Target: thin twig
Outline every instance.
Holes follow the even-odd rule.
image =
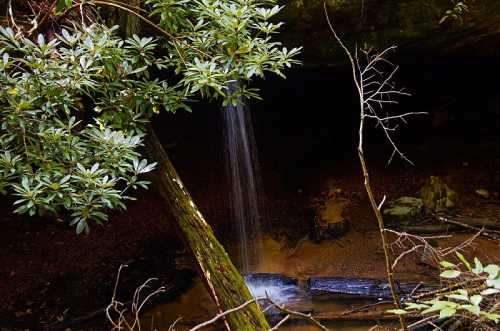
[[[458,283],[450,285],[450,286],[432,291],[427,292],[411,297],[412,302],[413,301],[418,301],[422,299],[431,297],[436,296],[442,296],[449,293],[470,283],[481,281],[485,281],[484,280],[483,278],[474,278],[472,279],[468,279]]]
[[[28,32],[28,35],[31,36],[36,32],[37,32],[40,27],[44,24],[45,24],[46,20],[53,14],[54,9],[56,6],[58,2],[58,0],[54,0],[50,6],[46,11],[40,22],[35,18],[33,19],[34,25]]]
[[[12,25],[16,30],[20,30],[18,26],[16,24],[13,14],[12,6],[12,2],[13,1],[9,0],[8,7],[8,13],[11,20]]]
[[[174,331],[175,329],[176,324],[182,319],[182,317],[178,317],[169,327],[169,331]]]
[[[437,320],[435,319],[439,318],[439,315],[432,315],[409,325],[408,324],[408,329],[413,329],[427,323],[430,321]]]
[[[500,234],[500,231],[490,230],[485,230],[485,227],[481,228],[462,223],[462,222],[457,221],[447,218],[439,216],[436,216],[438,220],[442,221],[443,222],[460,226],[469,229],[477,231],[481,231],[481,235],[491,238],[496,240]]]
[[[386,301],[378,301],[378,302],[365,305],[361,306],[362,307],[357,307],[353,309],[346,311],[340,314],[340,316],[343,316],[351,314],[357,312],[365,310],[376,306],[385,304],[390,303],[392,303],[392,301],[384,300]]]
[[[268,330],[270,331],[274,331],[276,330],[287,321],[290,319],[291,315],[288,314],[273,327],[270,329]]]
[[[442,258],[453,253],[463,249],[470,245],[483,233],[484,229],[480,229],[479,231],[470,238],[459,244],[453,247],[445,249],[439,251],[439,256]]]
[[[191,331],[195,331],[215,323],[215,322],[224,317],[230,314],[238,311],[253,303],[266,299],[266,297],[259,297],[245,302],[239,306],[218,314],[216,316],[209,320],[199,324],[194,327],[189,330]]]
[[[425,246],[421,245],[417,245],[415,246],[414,246],[410,249],[405,251],[398,256],[394,261],[392,265],[392,269],[395,269],[399,261],[404,257],[409,254],[410,254],[418,249]]]
[[[279,305],[267,296],[265,297],[258,297],[251,300],[247,301],[239,306],[234,308],[218,314],[211,319],[197,325],[190,329],[189,331],[195,331],[209,326],[213,324],[222,318],[230,314],[238,311],[253,303],[262,301],[268,304],[268,307],[264,310],[266,311],[272,308],[274,308],[286,314],[285,318],[284,318],[277,324],[272,328],[268,331],[276,330],[293,316],[306,320],[316,326],[320,329],[324,331],[330,331],[327,327],[322,324],[310,314],[303,313],[286,308],[284,305]]]
[[[309,313],[310,314],[307,314],[296,311],[291,310],[287,308],[283,305],[278,305],[274,302],[268,297],[264,299],[279,310],[289,315],[296,316],[302,319],[304,319],[310,322],[314,325],[318,327],[320,329],[324,331],[330,331],[327,327],[322,324]]]
[[[163,286],[156,289],[150,293],[143,299],[141,299],[141,291],[148,287],[150,282],[157,280],[154,278],[150,278],[139,287],[134,293],[133,299],[131,303],[131,315],[130,321],[126,319],[127,305],[121,302],[116,299],[116,294],[121,274],[123,268],[127,267],[127,265],[121,265],[118,271],[110,304],[106,307],[105,312],[107,319],[112,325],[112,330],[123,330],[123,329],[132,331],[136,330],[141,331],[140,317],[140,313],[145,304],[154,296],[164,292],[167,290]],[[112,313],[117,315],[117,317],[113,318]]]

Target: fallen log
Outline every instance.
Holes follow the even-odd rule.
[[[388,299],[392,298],[391,290],[387,281],[372,279],[354,278],[332,277],[313,277],[308,279],[307,284],[307,288],[312,295],[318,297],[350,298],[354,297],[359,298]],[[418,283],[404,283],[396,282],[396,289],[399,295],[403,298],[434,290],[439,286],[427,285],[422,285]]]
[[[442,223],[415,225],[409,225],[398,227],[399,230],[407,233],[416,234],[440,234],[453,232],[476,231],[482,231],[481,235],[492,239],[496,239],[500,238],[500,231],[495,229],[499,229],[499,224],[494,220],[486,218],[474,218],[466,217],[454,219],[451,219],[443,217],[436,217]]]
[[[446,219],[443,221],[448,222],[455,222],[452,224],[456,224],[459,225],[463,224],[475,227],[480,227],[478,228],[485,227],[486,229],[493,230],[500,230],[500,222],[497,220],[491,218],[481,217],[467,217],[463,216],[456,219],[457,220],[450,219]]]
[[[447,218],[441,217],[437,217],[440,221],[460,227],[463,229],[467,229],[475,231],[480,231],[481,235],[495,240],[500,237],[500,231],[494,229],[498,229],[498,223],[492,219],[484,218],[479,218],[463,217],[456,220],[452,220]]]
[[[360,312],[349,314],[339,314],[328,312],[324,312],[316,314],[313,314],[316,319],[323,321],[366,321],[389,320],[398,320],[400,316],[384,311],[367,311],[365,312]],[[404,316],[408,319],[413,319],[422,318],[415,314],[408,314]],[[394,307],[393,306],[386,306],[387,310],[391,309]]]
[[[253,299],[242,276],[232,263],[224,248],[216,238],[211,227],[206,221],[189,194],[168,157],[162,145],[153,130],[150,129],[146,139],[146,148],[150,158],[158,163],[158,168],[152,180],[166,204],[175,221],[176,226],[181,237],[197,261],[197,267],[200,275],[220,314]],[[268,330],[269,326],[258,304],[253,303],[240,310],[225,317],[226,326],[227,330]]]
[[[448,224],[425,224],[423,225],[403,226],[396,228],[401,231],[412,234],[434,234],[439,233],[437,234],[450,233],[448,232],[459,230],[460,228],[459,226]]]

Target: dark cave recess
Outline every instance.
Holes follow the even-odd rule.
[[[500,157],[499,135],[500,119],[500,59],[485,57],[445,57],[399,56],[394,53],[390,60],[400,66],[395,82],[413,96],[400,98],[400,104],[386,108],[389,112],[425,112],[429,114],[410,118],[407,124],[402,123],[393,137],[412,158],[436,163],[466,152],[468,158],[484,158],[486,152],[492,160]],[[264,80],[257,81],[254,85],[260,89],[263,100],[251,101],[250,106],[255,124],[259,154],[264,161],[294,166],[305,166],[309,163],[351,159],[355,156],[359,112],[349,66],[332,67],[297,67],[287,72],[287,80],[270,75]],[[222,137],[221,109],[214,103],[199,102],[194,105],[192,113],[162,114],[155,123],[161,134],[164,143],[171,145],[171,157],[181,163],[193,158],[187,154],[194,153],[208,162],[200,166],[200,170],[214,163],[213,171],[218,171],[222,156]],[[376,150],[381,162],[386,162],[392,152],[380,131],[371,123],[366,139],[369,146]]]

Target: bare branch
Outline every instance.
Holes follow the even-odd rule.
[[[402,258],[411,253],[422,247],[424,247],[424,245],[418,245],[414,246],[410,249],[400,254],[394,261],[392,265],[392,269],[395,269],[398,263]]]
[[[170,325],[169,330],[170,331],[174,331],[175,329],[176,324],[183,318],[181,317],[179,317]]]
[[[475,234],[470,238],[459,244],[454,247],[449,248],[439,251],[439,254],[440,258],[444,258],[446,256],[463,249],[470,245],[484,232],[484,228],[482,229],[481,229]]]
[[[296,316],[302,319],[304,319],[310,322],[316,326],[320,329],[324,331],[328,331],[330,330],[311,315],[313,314],[307,314],[291,310],[287,308],[283,305],[278,305],[274,302],[268,297],[264,299],[272,305],[272,306],[281,311],[289,315]]]
[[[230,314],[238,311],[253,303],[264,302],[268,303],[268,305],[264,311],[274,308],[278,310],[287,314],[285,317],[272,328],[268,331],[272,331],[276,330],[285,323],[293,316],[295,316],[308,321],[315,325],[319,328],[324,331],[328,331],[330,330],[323,325],[311,315],[288,309],[283,305],[279,305],[267,296],[265,297],[258,297],[251,300],[245,302],[239,306],[234,308],[218,314],[211,319],[197,325],[190,329],[189,331],[195,331],[204,328],[213,324],[222,318]],[[170,327],[173,331],[173,326],[177,323],[179,319],[177,319]]]
[[[290,319],[291,315],[286,315],[285,318],[284,318],[278,322],[275,326],[270,329],[269,331],[274,331],[276,330],[287,321]]]
[[[237,307],[228,310],[224,312],[220,313],[213,318],[209,320],[199,324],[194,327],[189,330],[192,331],[198,330],[214,323],[220,319],[230,314],[238,311],[253,303],[255,303],[259,301],[260,300],[264,300],[267,298],[265,297],[259,297],[245,302],[241,305]]]
[[[499,235],[500,235],[500,231],[492,230],[490,229],[486,230],[483,226],[482,228],[463,223],[455,220],[452,220],[448,218],[435,215],[434,215],[438,220],[442,222],[456,225],[469,229],[477,231],[480,231],[482,236],[488,237],[492,239],[498,239]]]
[[[377,207],[378,210],[381,210],[386,200],[386,195],[384,195],[382,200]]]
[[[413,329],[428,323],[438,319],[439,317],[439,315],[432,315],[428,317],[413,323],[409,325],[408,326],[409,329]]]
[[[11,0],[9,0],[8,6],[8,10],[9,18],[11,19],[12,27],[19,31],[20,30],[15,21],[12,8],[12,4]]]

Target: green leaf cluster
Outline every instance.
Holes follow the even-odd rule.
[[[157,60],[153,53],[157,43],[151,38],[132,37],[124,41],[114,35],[115,28],[94,25],[90,27],[71,30],[63,29],[60,35],[49,41],[41,34],[33,41],[9,28],[0,28],[0,121],[1,125],[0,144],[0,189],[3,193],[12,192],[17,198],[15,212],[29,215],[68,212],[78,233],[89,231],[89,221],[101,222],[107,220],[106,210],[125,208],[124,200],[132,198],[126,195],[129,188],[146,187],[148,183],[139,179],[139,175],[152,170],[154,166],[143,160],[137,150],[142,144],[144,126],[157,107],[166,107],[172,110],[182,107],[179,96],[165,82],[147,79],[149,67],[162,64],[162,59]]]
[[[199,93],[204,97],[215,99],[222,99],[224,104],[235,104],[249,98],[258,98],[258,90],[247,86],[254,77],[264,78],[267,71],[284,77],[283,70],[299,62],[294,58],[300,51],[299,47],[289,50],[272,38],[284,23],[271,21],[283,9],[273,0],[149,0],[145,2],[152,7],[151,15],[170,36],[164,39],[164,45],[168,50],[176,72],[182,74],[182,83],[190,93]],[[229,92],[231,83],[237,81],[237,90]]]
[[[447,10],[441,19],[440,18],[439,24],[441,24],[448,20],[457,21],[462,21],[465,14],[469,12],[469,7],[465,1],[456,0],[452,0],[453,7],[452,8]]]
[[[474,267],[461,253],[457,252],[456,253],[461,265],[457,265],[447,261],[441,261],[440,264],[444,270],[440,273],[440,277],[448,281],[453,281],[460,280],[460,286],[454,290],[436,293],[435,298],[422,303],[416,302],[407,302],[404,309],[397,309],[388,311],[395,314],[405,314],[418,312],[419,314],[426,315],[438,313],[441,319],[457,316],[467,316],[467,314],[474,320],[490,322],[496,324],[500,323],[500,315],[494,306],[498,302],[500,290],[500,267],[495,264],[491,264],[484,266],[478,258],[474,258]]]

